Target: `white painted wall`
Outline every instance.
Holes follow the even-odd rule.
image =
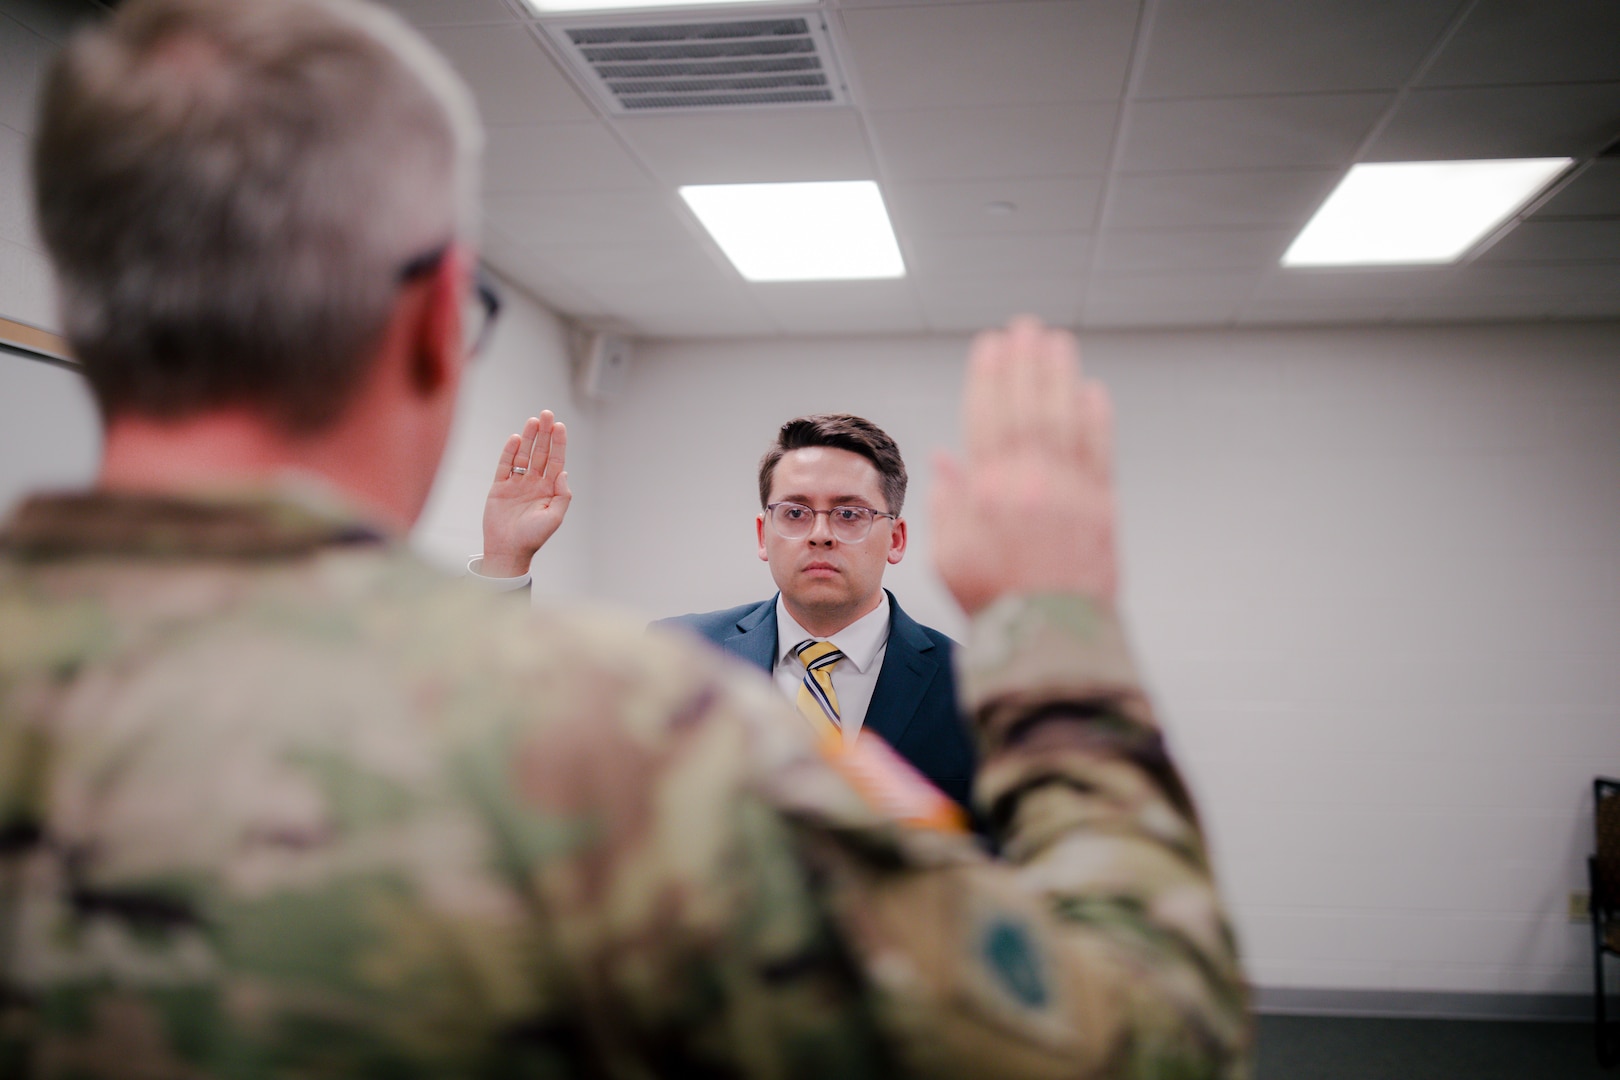
[[[101,447],[100,425],[91,396],[78,373],[0,347],[0,520],[7,516],[20,498],[35,490],[82,488],[93,478]]]
[[[1114,390],[1118,409],[1127,614],[1181,759],[1202,799],[1253,977],[1263,987],[1581,993],[1589,986],[1587,928],[1566,922],[1566,893],[1584,886],[1593,773],[1620,774],[1620,324],[1461,328],[1152,333],[1088,336],[1087,362]],[[908,611],[955,635],[962,625],[927,566],[929,450],[958,441],[956,400],[966,341],[934,339],[644,343],[622,396],[599,416],[594,576],[599,593],[659,617],[770,596],[768,570],[754,557],[755,465],[779,421],[800,413],[839,409],[867,415],[897,437],[912,473],[911,554],[887,579]]]
[[[884,579],[910,615],[954,635],[963,628],[961,616],[928,568],[928,530],[915,528],[926,507],[931,478],[926,451],[952,438],[962,357],[957,342],[921,338],[872,341],[742,341],[641,344],[632,362],[625,394],[602,408],[597,424],[599,480],[606,496],[597,511],[594,577],[599,594],[655,617],[720,608],[768,597],[775,591],[766,564],[758,560],[753,518],[758,511],[757,466],[781,422],[806,412],[841,411],[864,415],[890,433],[905,453],[911,480],[904,511],[911,529],[908,554]]]

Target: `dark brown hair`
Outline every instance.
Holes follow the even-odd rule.
[[[812,447],[825,446],[857,453],[871,462],[880,474],[887,512],[901,514],[907,483],[907,472],[897,445],[884,431],[864,418],[848,414],[819,414],[792,419],[781,427],[773,444],[761,459],[758,472],[760,501],[763,508],[769,500],[772,480],[776,466],[783,456],[790,451]]]

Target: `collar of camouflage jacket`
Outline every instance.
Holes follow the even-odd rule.
[[[23,502],[0,533],[0,552],[23,561],[40,561],[98,554],[188,558],[203,557],[248,558],[297,557],[328,546],[385,543],[388,534],[363,519],[328,492],[294,482],[255,489],[182,495],[93,492],[34,496]]]

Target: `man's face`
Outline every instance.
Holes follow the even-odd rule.
[[[870,534],[859,543],[846,543],[833,536],[828,515],[818,514],[809,536],[788,540],[777,533],[764,513],[756,518],[759,557],[770,565],[772,575],[792,615],[811,633],[832,634],[877,607],[885,565],[901,562],[906,546],[905,521],[875,517]],[[830,510],[836,506],[863,506],[882,513],[888,511],[878,470],[868,459],[854,452],[832,447],[812,447],[786,452],[773,472],[769,502],[795,501],[816,510]]]

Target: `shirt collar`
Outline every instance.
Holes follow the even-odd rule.
[[[886,644],[890,627],[890,604],[887,592],[882,591],[878,607],[824,640],[830,640],[845,656],[848,662],[857,670],[864,673],[873,662]],[[777,664],[781,664],[791,656],[793,648],[803,641],[814,637],[800,626],[787,610],[782,597],[778,593],[776,609],[778,653]]]

